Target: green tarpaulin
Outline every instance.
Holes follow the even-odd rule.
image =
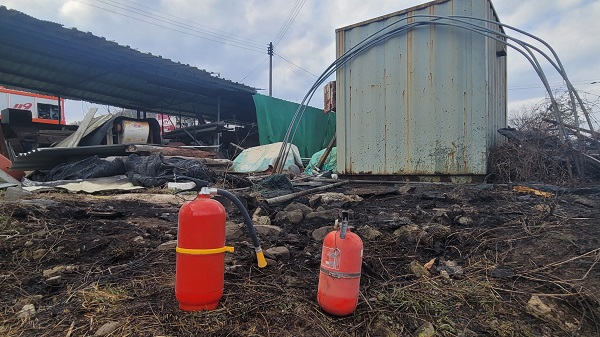
[[[282,141],[299,104],[263,95],[258,94],[253,96],[254,101],[256,108],[260,144],[265,145]],[[311,107],[307,107],[301,120],[299,126],[292,143],[297,146],[301,157],[305,158],[309,158],[315,153],[326,147],[335,133],[335,113],[324,114],[322,109]]]

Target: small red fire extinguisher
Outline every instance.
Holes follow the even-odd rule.
[[[343,316],[351,314],[355,309],[358,303],[359,290],[363,250],[363,243],[359,236],[351,232],[348,228],[348,212],[343,210],[341,228],[331,232],[324,239],[322,250],[320,271],[317,298],[319,304],[324,311],[332,315],[339,316]]]
[[[266,267],[266,262],[250,217],[247,211],[236,197],[227,191],[204,187],[193,201],[184,203],[179,211],[178,222],[178,239],[177,243],[175,295],[179,303],[179,308],[187,311],[214,310],[223,294],[224,284],[224,252],[234,252],[234,247],[225,246],[225,235],[226,213],[224,207],[217,201],[209,197],[217,194],[222,195],[231,200],[241,211],[253,239],[259,267]]]

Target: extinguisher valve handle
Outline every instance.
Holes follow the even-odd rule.
[[[215,188],[206,187],[202,187],[199,193],[199,194],[215,196],[217,195],[217,189]]]
[[[259,268],[263,268],[267,266],[267,263],[263,252],[261,248],[262,247],[255,247],[256,257],[257,255],[258,266]]]

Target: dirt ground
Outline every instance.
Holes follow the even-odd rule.
[[[295,220],[284,209],[290,202],[263,208],[277,230],[261,231],[262,248],[288,247],[289,257],[279,257],[262,270],[257,267],[249,237],[236,224],[243,223],[240,214],[228,205],[228,243],[237,249],[226,257],[224,294],[216,311],[190,312],[179,311],[174,292],[176,252],[170,242],[177,239],[177,213],[185,197],[164,192],[90,195],[53,192],[38,193],[16,200],[3,199],[0,208],[0,336],[328,336],[576,336],[600,336],[600,216],[598,212],[600,189],[591,188],[544,197],[515,191],[508,185],[455,185],[414,183],[410,185],[348,184],[328,191],[362,197],[336,203],[299,197],[292,201],[312,207]],[[314,238],[316,229],[332,225],[337,209],[351,209],[351,225],[365,242],[359,302],[354,314],[339,319],[320,310],[316,300],[322,242]],[[251,215],[257,204],[252,198],[247,198]]]

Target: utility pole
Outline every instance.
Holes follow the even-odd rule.
[[[269,96],[272,96],[272,66],[273,48],[273,44],[271,41],[268,46],[268,53],[270,61],[269,74]]]

